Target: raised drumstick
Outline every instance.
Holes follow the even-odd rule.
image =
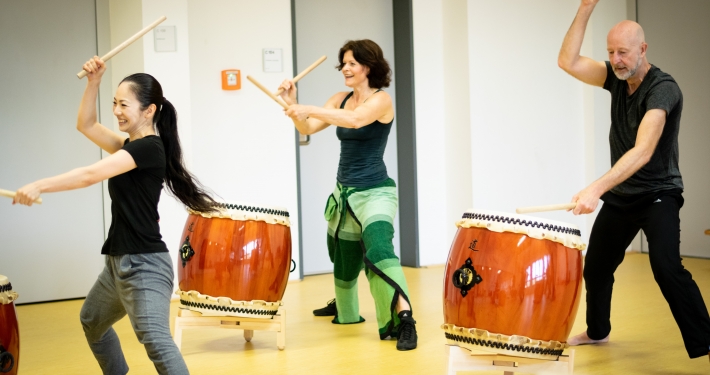
[[[570,202],[572,203],[558,204],[542,206],[537,206],[517,208],[515,213],[521,214],[539,212],[561,210],[565,210],[572,209],[576,208],[576,202]]]
[[[247,74],[247,79],[255,85],[267,95],[284,108],[284,109],[288,109],[289,107],[286,103],[281,100],[275,95],[271,92],[263,85],[257,81],[252,77],[248,75]]]
[[[124,49],[147,33],[161,23],[167,19],[166,16],[161,16],[160,18],[137,33],[119,45],[100,58],[105,62],[109,60]],[[84,77],[89,73],[84,70],[80,71],[82,72],[77,73],[77,77],[80,79]]]
[[[15,192],[6,190],[0,189],[0,196],[6,196],[4,197],[14,198],[16,194]],[[42,198],[38,198],[38,199],[34,201],[34,203],[41,204],[42,204]]]
[[[311,71],[320,64],[327,59],[327,56],[323,55],[316,61],[308,67],[305,69],[295,77],[291,80],[295,83],[297,82]],[[284,89],[280,87],[275,94],[273,95],[278,96],[282,93]]]

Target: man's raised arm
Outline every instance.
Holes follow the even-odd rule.
[[[590,17],[598,0],[582,0],[576,16],[564,39],[558,58],[558,65],[569,74],[581,81],[594,86],[602,87],[606,79],[607,71],[605,63],[588,58],[580,55],[581,48],[586,28]]]

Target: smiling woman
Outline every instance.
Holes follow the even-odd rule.
[[[169,319],[170,300],[173,289],[173,271],[171,258],[160,234],[158,204],[164,182],[173,195],[193,211],[202,212],[213,211],[216,204],[182,163],[182,152],[178,135],[176,110],[164,96],[160,85],[154,77],[143,73],[132,74],[123,80],[116,91],[113,106],[120,130],[129,134],[127,139],[114,132],[97,122],[96,101],[101,79],[106,69],[104,62],[96,56],[82,67],[87,72],[88,82],[80,105],[76,128],[93,142],[111,155],[95,164],[31,183],[18,190],[12,203],[30,205],[44,192],[55,192],[81,188],[108,179],[108,189],[112,202],[111,208],[112,222],[102,252],[106,257],[105,268],[87,296],[80,314],[81,321],[87,341],[104,373],[127,373],[128,367],[113,327],[114,323],[128,314],[138,339],[145,347],[158,373],[187,374],[188,370],[170,334]]]
[[[417,335],[406,281],[392,242],[394,234],[393,224],[398,204],[396,183],[388,176],[383,156],[394,118],[394,110],[391,97],[381,89],[389,86],[392,73],[380,47],[373,40],[350,40],[339,49],[337,69],[343,74],[344,84],[353,91],[335,93],[323,107],[297,104],[296,88],[292,80],[285,80],[280,87],[282,97],[289,106],[284,113],[290,117],[300,133],[308,135],[321,131],[332,125],[337,127],[336,134],[341,143],[341,148],[336,187],[327,200],[325,218],[328,222],[327,241],[330,259],[334,264],[336,302],[313,312],[317,316],[334,315],[333,324],[351,324],[364,322],[359,312],[357,281],[360,271],[365,268],[376,307],[380,339],[398,337],[397,350],[411,350],[417,347]]]

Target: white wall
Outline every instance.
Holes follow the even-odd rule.
[[[472,187],[471,134],[469,106],[469,46],[467,5],[465,0],[413,0],[413,16],[416,119],[416,129],[419,237],[419,261],[422,266],[445,263],[456,229],[454,222],[460,218],[464,211],[473,205]]]
[[[0,1],[0,86],[0,175],[0,188],[13,191],[36,180],[56,175],[100,161],[100,149],[76,130],[77,109],[87,80],[79,81],[75,76],[85,61],[96,53],[95,8],[92,0],[76,1],[66,4],[34,0],[20,2]],[[100,253],[103,242],[102,195],[100,184],[83,189],[43,195],[43,204],[30,207],[12,204],[10,199],[0,197],[0,274],[7,276],[20,296],[17,302],[22,303],[81,297],[87,293],[104,264]]]
[[[441,264],[445,262],[452,238],[448,238],[448,230],[453,223],[447,221],[446,196],[447,192],[446,177],[446,157],[445,90],[443,74],[445,68],[443,38],[443,0],[412,0],[415,97],[418,211],[419,243],[419,265]]]
[[[457,229],[454,223],[460,219],[465,210],[473,207],[473,170],[471,142],[471,135],[469,51],[467,0],[445,0],[443,4],[443,16],[444,88],[445,101],[444,110],[445,137],[446,143],[445,151],[446,189],[446,209],[445,224],[447,229],[446,238],[452,242]],[[437,248],[435,263],[439,263],[443,256],[447,255],[448,246]]]
[[[142,0],[109,0],[110,28],[111,26],[111,48],[118,45],[133,35],[145,26],[142,15]],[[144,71],[144,66],[143,45],[145,40],[152,36],[152,33],[147,36],[137,40],[110,60],[112,70],[111,75],[113,85],[113,92],[122,79],[131,74]],[[118,129],[117,119],[113,118],[115,129]],[[100,55],[104,55],[107,51],[100,51]]]
[[[474,169],[474,207],[513,213],[516,207],[568,202],[573,195],[585,187],[583,85],[569,76],[557,66],[557,58],[562,40],[574,17],[578,3],[546,0],[532,3],[523,1],[501,2],[469,1],[469,34],[471,71],[471,135]],[[586,234],[586,224],[583,217],[575,217],[565,212],[552,212],[534,215],[575,224]]]

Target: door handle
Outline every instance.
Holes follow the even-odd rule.
[[[301,146],[305,146],[310,144],[310,135],[307,135],[299,134],[299,143]]]

